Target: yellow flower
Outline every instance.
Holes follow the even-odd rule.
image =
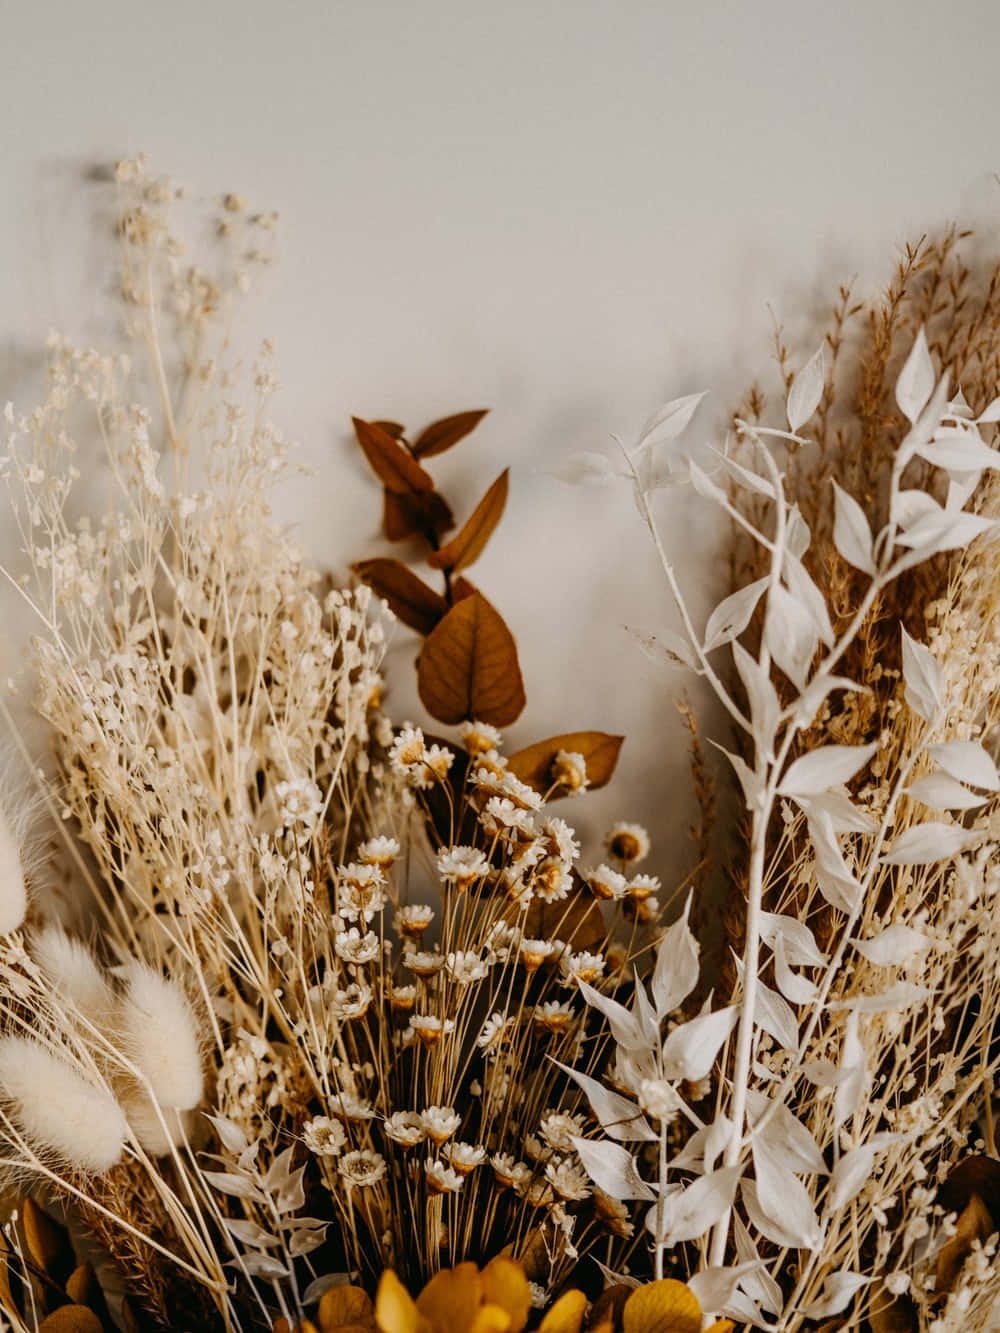
[[[383,1274],[376,1294],[375,1319],[379,1333],[520,1333],[526,1324],[531,1306],[529,1286],[522,1267],[506,1257],[496,1257],[480,1272],[474,1263],[463,1263],[453,1269],[440,1271],[427,1283],[414,1302],[391,1269]]]

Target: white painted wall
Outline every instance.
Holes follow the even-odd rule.
[[[678,840],[688,817],[681,732],[669,701],[678,684],[637,655],[621,625],[664,622],[666,595],[627,493],[566,490],[543,472],[568,451],[601,448],[612,431],[628,433],[665,397],[713,386],[717,413],[746,374],[767,367],[770,303],[790,316],[842,278],[879,279],[897,242],[968,206],[993,210],[989,176],[998,163],[1000,9],[990,0],[866,0],[839,4],[565,0],[243,3],[7,0],[2,9],[0,259],[0,396],[29,406],[32,370],[49,327],[89,340],[108,329],[110,262],[100,186],[86,181],[89,168],[138,150],[203,194],[232,189],[283,213],[280,267],[255,308],[260,333],[275,337],[285,386],[278,413],[319,475],[285,497],[317,559],[339,565],[377,548],[378,492],[368,487],[348,434],[349,415],[392,415],[414,425],[461,407],[492,406],[489,421],[442,465],[441,475],[467,506],[507,462],[514,468],[509,514],[475,576],[512,622],[520,642],[530,704],[511,742],[588,725],[629,734],[616,789],[573,809],[593,829],[615,814],[649,823],[657,840],[654,867],[666,876],[687,855]],[[701,502],[666,494],[659,508],[668,543],[703,607],[721,578],[713,516]],[[416,643],[403,631],[394,654],[399,713],[416,712],[409,665]],[[13,630],[0,671],[15,669],[24,633]]]

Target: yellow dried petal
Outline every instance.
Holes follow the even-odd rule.
[[[381,1333],[427,1333],[430,1326],[398,1278],[392,1270],[386,1270],[381,1277],[376,1294],[375,1307],[375,1322]]]
[[[531,1308],[531,1296],[528,1281],[522,1265],[504,1256],[496,1256],[482,1271],[481,1276],[483,1301],[500,1307],[510,1316],[509,1333],[520,1333],[527,1323]]]
[[[539,1327],[538,1333],[579,1333],[588,1304],[587,1298],[582,1291],[570,1290],[559,1298],[546,1314]]]
[[[482,1302],[482,1284],[476,1263],[468,1262],[449,1270],[442,1270],[433,1276],[417,1297],[416,1306],[421,1315],[446,1333],[467,1333]]]
[[[623,1311],[623,1333],[700,1333],[702,1312],[698,1300],[686,1285],[673,1279],[664,1279],[641,1286],[626,1301]]]

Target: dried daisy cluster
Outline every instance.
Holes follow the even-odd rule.
[[[815,450],[806,428],[828,392],[822,349],[791,379],[781,428],[738,421],[742,450],[713,450],[711,468],[683,455],[677,441],[698,405],[698,396],[670,403],[649,422],[621,466],[582,456],[564,469],[571,479],[625,475],[655,540],[682,629],[645,636],[645,648],[697,671],[725,708],[740,739],[728,756],[745,800],[746,851],[737,881],[743,901],[730,975],[711,972],[704,987],[725,988],[680,1024],[674,1015],[699,982],[699,950],[685,915],[665,933],[648,991],[637,978],[630,1006],[594,990],[584,996],[608,1021],[616,1050],[603,1083],[587,1090],[606,1137],[577,1145],[590,1177],[614,1198],[643,1201],[657,1269],[683,1275],[703,1307],[760,1328],[918,1329],[989,1328],[1000,1289],[988,1260],[997,1224],[991,1188],[963,1177],[969,1158],[988,1180],[995,1150],[990,1099],[1000,1053],[996,1040],[1000,914],[997,899],[994,734],[997,694],[994,472],[1000,463],[991,441],[1000,400],[982,402],[975,413],[937,369],[921,330],[893,382],[894,443],[877,487],[882,509],[864,508],[835,475],[828,479],[830,522],[816,538],[784,468],[790,452]],[[722,509],[759,552],[754,578],[722,601],[701,631],[695,626],[652,518],[652,492],[685,482]],[[898,583],[931,562],[950,570],[916,635],[883,618],[900,597]],[[826,549],[851,572],[849,598],[834,605],[808,569],[827,566]],[[895,639],[895,667],[870,662],[868,677],[858,669],[877,618],[879,637]],[[880,725],[871,732],[858,725],[869,690],[883,695]]]
[[[414,1290],[440,1269],[513,1250],[531,1273],[530,1300],[543,1307],[588,1251],[622,1262],[633,1233],[623,1204],[591,1183],[579,1152],[590,1114],[579,1070],[603,1065],[608,1041],[582,997],[628,983],[633,962],[647,956],[661,910],[658,879],[642,870],[650,839],[636,824],[612,828],[602,864],[583,865],[574,832],[552,805],[610,779],[622,739],[599,732],[565,733],[506,756],[495,724],[467,718],[450,742],[409,725],[394,729],[380,708],[385,606],[365,587],[346,592],[326,585],[270,514],[273,488],[287,466],[288,445],[267,418],[276,380],[266,350],[245,368],[228,338],[267,220],[229,196],[221,208],[221,258],[212,276],[191,267],[172,227],[179,194],[135,162],[118,170],[129,333],[141,357],[105,356],[52,339],[49,395],[28,417],[8,409],[4,468],[29,570],[15,585],[36,618],[37,707],[50,729],[57,774],[44,788],[80,885],[91,890],[91,919],[62,924],[21,860],[14,829],[0,839],[0,1139],[7,1178],[53,1202],[115,1262],[131,1326],[242,1329],[298,1326],[328,1288],[351,1272],[371,1284],[390,1265]],[[11,1290],[0,1287],[0,1308],[17,1329],[35,1328],[59,1305],[81,1306],[84,1281],[38,1240],[41,1213],[29,1206],[6,1223]],[[445,676],[456,652],[447,626],[434,645]],[[101,471],[79,461],[100,450]],[[475,591],[455,603],[479,610]]]

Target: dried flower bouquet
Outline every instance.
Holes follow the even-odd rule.
[[[641,636],[646,652],[699,674],[733,723],[724,750],[743,799],[722,899],[731,949],[719,958],[695,936],[705,909],[704,863],[661,904],[645,829],[618,825],[594,867],[552,804],[610,780],[622,738],[590,730],[557,735],[505,757],[501,733],[525,704],[514,634],[467,574],[504,513],[506,472],[459,528],[426,463],[476,428],[480,411],[443,418],[411,438],[398,422],[356,420],[357,441],[382,486],[385,537],[421,541],[441,592],[398,558],[362,561],[352,589],[318,576],[270,512],[288,446],[266,415],[275,380],[267,350],[246,374],[229,340],[250,267],[265,257],[272,221],[227,196],[219,229],[225,252],[213,277],[191,265],[170,226],[177,193],[137,161],[118,169],[130,359],[53,344],[49,396],[31,415],[9,413],[5,471],[29,573],[7,575],[36,618],[37,707],[51,734],[56,774],[42,785],[75,896],[90,893],[89,915],[60,914],[44,862],[30,860],[23,804],[8,801],[0,829],[0,1129],[8,1194],[0,1310],[14,1329],[437,1330],[670,1333],[715,1329],[992,1329],[1000,1286],[992,1268],[1000,1200],[993,1122],[1000,921],[994,758],[1000,638],[996,562],[997,285],[963,267],[960,236],[913,252],[869,318],[843,294],[824,348],[793,374],[781,345],[783,420],[772,424],[755,390],[724,448],[692,458],[681,442],[701,395],[668,403],[619,454],[572,457],[560,470],[566,480],[626,481],[656,544],[677,627]],[[698,628],[654,521],[654,493],[683,483],[723,510],[733,527],[735,589]],[[425,638],[417,665],[421,702],[450,736],[391,722],[383,709],[382,660],[389,609]],[[108,498],[80,505],[84,450],[103,452]],[[697,734],[694,781],[707,812],[714,802]]]

